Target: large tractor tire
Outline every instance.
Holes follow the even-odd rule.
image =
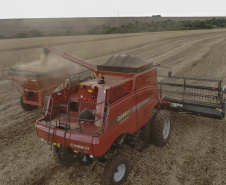
[[[69,156],[58,154],[57,155],[56,159],[61,165],[66,166],[70,166],[75,162],[75,158],[71,157],[73,156]]]
[[[151,131],[152,123],[156,114],[158,111],[156,109],[152,109],[154,110],[152,111],[150,116],[146,125],[142,127],[141,132],[141,139],[146,142],[148,143],[152,143],[152,140],[151,133],[152,135]]]
[[[64,146],[66,147],[61,146],[60,148],[54,148],[56,149],[54,153],[55,157],[55,160],[61,164],[61,165],[66,166],[71,166],[73,163],[74,165],[74,163],[76,159],[73,155],[73,150],[71,148]]]
[[[21,96],[20,100],[20,104],[22,108],[26,111],[31,111],[37,108],[38,106],[27,104],[26,105],[23,101],[23,96]]]
[[[127,177],[129,172],[129,162],[127,158],[125,156],[121,155],[117,155],[108,161],[104,169],[102,180],[102,184],[105,185],[118,185],[122,183]]]
[[[153,143],[159,146],[164,146],[169,141],[171,128],[171,117],[169,111],[163,110],[161,110],[157,112],[154,118],[152,123],[151,124],[151,136]]]

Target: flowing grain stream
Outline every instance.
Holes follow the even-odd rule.
[[[134,185],[139,184],[222,184],[226,183],[226,161],[225,152],[226,138],[225,140],[226,126],[225,121],[184,114],[173,114],[173,125],[170,142],[163,148],[150,145],[142,154],[126,145],[123,150],[118,151],[123,155],[127,155],[130,159],[131,169],[128,179],[124,184],[130,184]],[[88,166],[75,165],[70,167],[63,167],[54,160],[54,156],[52,151],[50,151],[50,146],[43,142],[36,136],[34,128],[35,120],[42,116],[42,108],[29,112],[24,112],[19,105],[19,100],[20,94],[15,91],[11,90],[10,83],[1,76],[0,87],[0,109],[1,113],[0,130],[0,143],[1,148],[0,155],[0,180],[1,184],[76,184],[83,185],[100,184],[103,168],[98,166],[93,173],[91,171],[92,167]],[[158,39],[151,33],[145,35],[151,38],[150,42],[146,42],[132,45],[130,40],[134,37],[128,37],[124,41],[122,35],[115,44],[123,44],[119,42],[125,41],[123,49],[111,45],[103,40],[101,42],[107,46],[106,51],[97,52],[96,54],[87,56],[88,61],[95,63],[102,63],[107,60],[110,56],[119,52],[122,53],[136,55],[151,62],[162,62],[162,64],[170,66],[177,74],[192,76],[224,77],[226,69],[226,44],[226,30],[221,31],[203,32],[195,35],[194,31],[183,33],[181,37],[178,31],[178,36],[173,32],[171,38],[164,38],[164,34],[171,34],[171,32],[163,33],[158,33]],[[16,65],[19,61],[9,61],[11,65],[7,65],[8,60],[5,58],[1,60],[1,68],[5,69],[9,66]],[[60,49],[68,49],[73,50],[74,43],[64,44],[56,46]],[[84,47],[85,52],[89,52],[89,48]],[[28,58],[38,58],[31,54]],[[38,49],[34,49],[34,53],[42,50]],[[19,56],[20,54],[23,50],[18,51]],[[129,47],[126,43],[130,43]]]

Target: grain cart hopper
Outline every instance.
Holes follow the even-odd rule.
[[[32,110],[39,106],[44,106],[44,99],[46,95],[52,93],[56,88],[60,88],[64,83],[66,79],[69,75],[78,71],[73,64],[67,63],[61,61],[57,63],[53,60],[49,61],[47,59],[49,52],[44,46],[44,51],[42,57],[41,62],[33,62],[31,66],[29,64],[11,68],[8,71],[7,77],[11,80],[13,85],[20,91],[22,95],[20,101],[22,108],[27,111]]]
[[[145,146],[140,146],[137,141],[139,137],[148,143],[153,142],[159,146],[164,146],[168,141],[170,136],[171,120],[169,111],[160,108],[165,108],[170,109],[169,104],[178,102],[170,102],[169,99],[160,98],[163,92],[161,88],[164,84],[160,84],[160,91],[157,80],[157,68],[151,63],[146,62],[137,57],[129,55],[114,55],[108,61],[101,65],[93,66],[87,63],[67,54],[66,56],[61,52],[49,47],[45,47],[49,50],[76,62],[96,73],[90,79],[75,83],[71,79],[69,84],[62,90],[47,96],[44,108],[44,116],[36,121],[35,129],[38,136],[48,143],[55,152],[59,161],[63,164],[68,165],[75,161],[84,164],[93,164],[93,170],[98,163],[105,163],[102,180],[103,184],[121,184],[127,177],[129,170],[129,162],[127,157],[123,155],[111,155],[125,143],[141,152]],[[224,104],[222,104],[221,110],[217,109],[224,117]],[[183,110],[183,105],[179,107]]]

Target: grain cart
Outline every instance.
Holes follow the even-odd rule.
[[[98,163],[106,163],[103,174],[102,180],[103,184],[121,184],[126,178],[129,172],[129,159],[122,155],[111,154],[124,144],[127,144],[142,152],[144,147],[138,145],[138,136],[148,143],[153,142],[159,146],[164,146],[168,141],[170,137],[171,119],[169,112],[163,108],[169,109],[174,108],[182,111],[185,105],[184,101],[180,102],[175,99],[170,99],[169,96],[160,98],[165,93],[172,93],[160,89],[164,86],[168,86],[172,87],[176,85],[162,80],[171,78],[176,79],[172,74],[161,77],[162,81],[158,85],[157,78],[157,68],[151,63],[146,62],[137,57],[129,55],[114,55],[108,61],[101,65],[93,66],[72,56],[63,53],[48,46],[45,46],[46,49],[55,53],[63,57],[68,58],[91,70],[93,74],[90,79],[79,82],[75,74],[75,84],[72,75],[70,78],[70,83],[62,90],[54,93],[46,97],[46,103],[44,107],[44,117],[36,121],[35,129],[38,136],[48,143],[55,152],[59,161],[63,164],[68,165],[75,161],[85,164],[93,164],[93,170]],[[207,110],[203,113],[208,113],[215,109],[216,116],[224,116],[225,110],[225,104],[221,102],[217,108],[213,106],[198,104],[186,104],[185,110],[190,111],[191,107],[204,107],[200,110]],[[222,90],[219,83],[219,87],[210,89],[222,95]],[[189,87],[185,82],[182,86],[178,82],[178,86],[184,90]],[[198,109],[194,109],[194,112],[202,112]],[[199,88],[195,85],[190,88]]]
[[[49,61],[47,59],[48,54],[48,50],[44,50],[41,61],[33,62],[31,66],[29,64],[11,68],[11,69],[7,70],[7,78],[12,81],[12,85],[20,91],[22,95],[20,99],[21,106],[25,111],[29,111],[34,109],[38,107],[38,106],[42,107],[44,104],[44,99],[46,95],[51,93],[58,88],[62,88],[63,84],[70,74],[75,73],[75,65],[68,63],[63,62],[57,63],[53,60]]]

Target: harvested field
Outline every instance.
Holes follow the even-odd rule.
[[[160,62],[171,67],[175,73],[181,75],[215,77],[221,78],[225,77],[226,65],[226,30],[204,30],[202,31],[187,31],[135,34],[92,36],[23,39],[7,40],[0,40],[0,64],[1,70],[20,64],[27,64],[40,58],[42,50],[41,46],[47,43],[52,46],[87,60],[90,62],[99,64],[105,62],[112,54],[121,53],[136,55],[151,62]],[[226,184],[226,173],[226,124],[225,120],[218,120],[191,115],[183,114],[173,114],[173,127],[170,142],[163,148],[150,145],[142,154],[126,145],[123,150],[118,151],[123,154],[127,154],[129,158],[131,166],[131,170],[127,180],[124,184],[132,185],[145,184]],[[0,78],[0,144],[1,148],[0,155],[0,180],[1,184],[70,184],[83,185],[100,184],[103,168],[98,166],[92,174],[92,167],[88,166],[75,165],[70,167],[63,167],[55,161],[53,153],[48,145],[37,137],[34,130],[35,120],[42,116],[42,108],[30,112],[26,112],[20,107],[19,100],[20,94],[11,89],[11,85],[2,75]]]

